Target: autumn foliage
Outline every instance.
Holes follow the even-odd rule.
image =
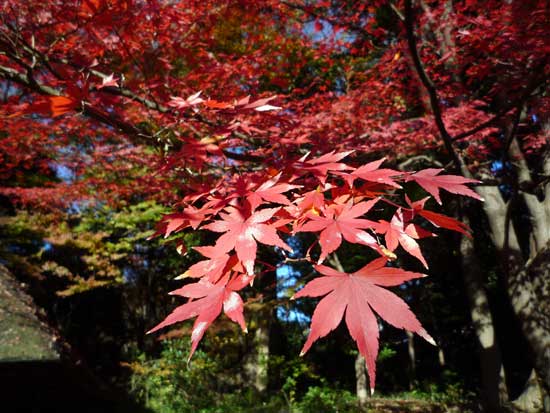
[[[336,328],[343,318],[367,363],[371,386],[374,390],[379,327],[375,314],[390,324],[416,333],[434,343],[403,300],[387,289],[425,275],[398,268],[399,257],[407,254],[429,269],[419,244],[439,227],[469,236],[468,226],[434,208],[443,203],[442,191],[481,200],[480,192],[467,186],[489,176],[488,166],[498,153],[506,153],[512,142],[499,134],[499,128],[516,131],[523,114],[537,110],[548,118],[548,97],[540,89],[548,63],[547,9],[537,3],[524,8],[517,2],[458,1],[452,13],[441,3],[428,1],[417,7],[411,2],[335,2],[251,1],[76,0],[70,1],[0,1],[0,76],[3,92],[0,164],[1,193],[19,205],[44,208],[61,207],[93,199],[116,203],[142,196],[173,205],[173,212],[162,219],[155,235],[167,238],[186,231],[201,231],[213,242],[194,248],[204,258],[184,271],[185,285],[171,293],[188,299],[150,332],[195,317],[191,338],[193,354],[208,327],[223,313],[246,331],[241,292],[270,266],[257,260],[258,244],[271,247],[284,258],[296,258],[288,239],[303,232],[316,237],[301,260],[311,263],[318,274],[293,297],[320,297],[303,351]],[[336,255],[349,243],[363,245],[371,263],[349,274],[335,267]],[[522,148],[531,153],[548,144],[544,129],[532,128],[523,135]],[[412,155],[429,158],[425,169],[395,166]],[[61,180],[54,165],[68,167],[74,176]],[[529,19],[529,35],[518,22]],[[439,165],[455,169],[448,174]],[[40,186],[28,177],[40,177]],[[424,40],[419,28],[430,33]]]
[[[293,251],[281,237],[306,232],[318,234],[318,240],[309,247],[306,259],[316,264],[315,269],[321,276],[310,281],[293,298],[324,296],[313,314],[309,336],[302,350],[302,355],[317,340],[336,328],[344,316],[349,331],[366,360],[373,392],[376,374],[375,362],[378,352],[378,323],[373,311],[390,324],[416,333],[431,343],[436,344],[402,299],[382,287],[395,286],[426,275],[386,265],[396,259],[399,246],[428,268],[417,240],[436,235],[422,227],[422,217],[434,227],[442,227],[464,233],[468,229],[455,219],[424,209],[426,200],[402,205],[402,183],[414,181],[440,202],[440,189],[480,199],[466,184],[476,182],[456,175],[440,175],[441,170],[429,169],[413,173],[381,168],[382,160],[370,162],[356,167],[345,158],[353,159],[351,152],[331,153],[312,159],[308,154],[293,162],[288,162],[284,170],[271,177],[263,173],[248,173],[226,178],[208,192],[181,206],[182,212],[169,215],[161,223],[156,234],[167,236],[180,231],[202,229],[221,234],[212,246],[195,247],[206,259],[191,266],[183,275],[198,280],[170,293],[188,298],[188,302],[177,308],[150,333],[174,323],[196,317],[191,336],[191,356],[209,325],[223,312],[246,332],[243,310],[243,301],[238,292],[253,282],[258,272],[256,268],[257,243],[277,247],[286,255]],[[343,240],[370,248],[378,258],[350,275],[321,264],[342,246]],[[381,213],[386,215],[392,210],[390,222],[375,217]]]

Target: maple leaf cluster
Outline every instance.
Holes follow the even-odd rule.
[[[413,202],[405,195],[405,206],[395,202],[403,190],[401,183],[415,182],[439,202],[441,189],[479,199],[478,195],[465,185],[476,181],[453,175],[442,175],[440,169],[428,169],[415,172],[405,172],[381,167],[383,159],[357,166],[342,161],[353,152],[331,152],[316,158],[306,155],[288,164],[286,169],[272,176],[252,172],[224,179],[207,192],[184,198],[182,211],[168,215],[160,222],[156,235],[166,237],[188,229],[208,231],[219,235],[213,245],[193,247],[205,258],[187,269],[181,277],[198,280],[170,293],[188,298],[186,303],[178,307],[163,321],[149,332],[153,332],[169,325],[196,317],[191,336],[191,357],[208,327],[222,312],[247,331],[243,314],[244,304],[239,292],[252,283],[258,272],[257,252],[258,243],[278,248],[284,255],[293,251],[283,238],[304,232],[317,234],[316,244],[310,247],[306,258],[321,275],[308,283],[293,298],[324,296],[313,313],[310,333],[301,353],[306,352],[314,342],[336,328],[343,318],[361,353],[366,358],[372,391],[375,384],[376,373],[375,362],[378,352],[378,324],[374,313],[393,326],[415,332],[429,342],[435,344],[403,300],[383,287],[395,286],[426,275],[386,265],[397,257],[399,247],[428,267],[417,240],[436,235],[423,227],[427,224],[468,234],[468,227],[453,218],[425,209],[427,198]],[[346,273],[322,264],[342,245],[343,240],[370,248],[378,257],[354,273]],[[389,221],[375,217],[390,210],[394,211]]]
[[[129,199],[136,193],[163,198],[165,204],[181,198],[178,211],[163,217],[156,235],[167,237],[183,231],[207,231],[214,244],[194,247],[204,258],[187,269],[183,278],[194,280],[172,293],[189,299],[151,331],[196,317],[191,338],[193,354],[208,327],[223,313],[246,330],[241,293],[262,271],[257,259],[258,243],[275,248],[283,255],[292,253],[287,238],[304,232],[318,237],[305,256],[319,274],[294,297],[323,297],[316,308],[303,352],[344,320],[367,362],[372,389],[375,382],[375,362],[378,351],[378,326],[375,313],[389,323],[432,340],[402,300],[385,288],[424,276],[394,267],[398,253],[410,254],[425,268],[429,267],[418,241],[434,235],[431,227],[441,227],[468,235],[467,225],[425,207],[430,198],[441,204],[440,190],[480,199],[466,184],[477,182],[434,169],[406,172],[382,167],[384,159],[364,163],[365,157],[384,152],[399,157],[442,149],[440,134],[430,114],[419,109],[426,106],[408,55],[403,25],[373,19],[384,2],[340,4],[322,1],[306,7],[300,2],[267,1],[262,8],[253,1],[191,1],[77,0],[60,2],[0,2],[4,24],[0,29],[0,76],[8,81],[0,114],[5,121],[0,152],[0,178],[9,183],[0,193],[42,201],[83,199],[86,191],[112,199]],[[512,102],[528,98],[534,88],[519,86],[548,56],[547,23],[542,4],[528,8],[519,2],[504,6],[490,0],[491,7],[468,1],[455,3],[456,13],[447,13],[445,4],[428,3],[433,12],[420,15],[419,26],[431,27],[433,20],[456,29],[456,40],[444,50],[434,46],[419,50],[427,71],[441,91],[442,121],[456,141],[469,140],[468,157],[476,160],[486,155],[486,140],[493,138],[492,104],[506,94]],[[375,259],[352,274],[325,265],[345,242],[363,245]],[[79,177],[74,184],[25,189],[24,169],[52,178],[53,153]],[[109,176],[133,171],[136,165],[146,171],[125,185]],[[323,42],[316,43],[303,34],[313,18],[315,31],[329,32]],[[413,201],[403,193],[411,185],[421,186],[431,197]],[[492,87],[491,72],[505,79],[506,88]],[[481,83],[489,92],[481,100],[474,98]],[[356,62],[336,59],[345,48]],[[546,144],[546,136],[532,136],[533,146]],[[142,144],[161,147],[157,156],[142,148]],[[480,50],[494,50],[491,59],[479,59]],[[90,141],[90,162],[80,151]],[[345,79],[345,93],[335,93],[337,84]],[[374,59],[364,53],[382,44]],[[496,113],[506,114],[514,107],[504,104]],[[448,75],[453,66],[468,77]],[[518,23],[530,21],[530,36]],[[339,77],[326,75],[338,67]],[[307,150],[323,155],[301,155]]]

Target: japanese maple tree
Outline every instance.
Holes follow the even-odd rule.
[[[514,250],[520,250],[516,235],[506,236],[497,228],[511,228],[494,215],[505,207],[497,186],[471,189],[467,185],[489,177],[486,166],[495,153],[513,153],[524,161],[523,152],[548,147],[543,128],[524,135],[520,146],[515,133],[533,108],[547,116],[546,75],[548,71],[548,10],[541,1],[524,8],[517,2],[439,2],[386,1],[350,2],[252,1],[77,0],[44,2],[0,0],[0,74],[2,90],[1,192],[20,203],[35,206],[57,206],[93,197],[116,202],[141,193],[173,205],[175,210],[159,223],[157,235],[166,237],[185,231],[205,231],[214,242],[195,248],[204,258],[183,272],[192,282],[173,292],[188,299],[153,330],[195,317],[191,340],[193,352],[210,324],[223,312],[246,331],[241,291],[261,273],[263,264],[257,260],[258,243],[269,246],[286,255],[292,251],[287,237],[303,232],[317,236],[306,257],[320,274],[294,296],[322,297],[314,313],[304,351],[344,320],[366,361],[373,390],[378,346],[378,324],[375,314],[392,325],[411,331],[432,342],[405,302],[386,289],[424,275],[395,267],[399,255],[410,254],[425,268],[429,266],[421,250],[421,240],[440,227],[468,235],[468,226],[437,211],[426,209],[430,198],[441,204],[443,191],[476,199],[484,198],[498,251],[505,251],[504,239],[515,241]],[[361,244],[373,261],[350,274],[325,265],[346,243]],[[534,251],[542,251],[550,238],[543,218],[533,221]],[[547,185],[548,161],[537,165],[541,178],[534,181],[525,169],[518,171],[523,187]],[[523,193],[526,202],[538,216],[548,217],[548,210],[533,193]],[[60,183],[53,166],[68,166],[76,176]],[[25,185],[21,170],[41,175],[41,186]],[[425,191],[428,198],[411,200],[405,190]],[[523,268],[518,257],[510,274],[520,274]],[[411,155],[421,162],[405,167]],[[505,139],[498,137],[499,128],[507,131]],[[427,159],[426,168],[412,168]],[[442,172],[444,164],[456,171]],[[519,22],[529,20],[528,30]]]

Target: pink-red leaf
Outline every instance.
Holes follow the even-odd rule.
[[[362,229],[374,228],[377,224],[366,219],[358,218],[366,213],[378,202],[378,198],[365,202],[361,202],[355,205],[351,201],[343,205],[333,204],[325,210],[325,216],[310,214],[308,215],[309,221],[304,224],[297,229],[298,232],[320,232],[320,236],[319,243],[321,247],[321,254],[319,258],[319,263],[323,262],[326,257],[340,246],[343,238],[348,242],[366,245],[376,250],[380,250],[378,244],[372,236]]]
[[[238,257],[249,275],[253,274],[257,248],[257,241],[267,245],[277,246],[288,251],[292,251],[290,247],[280,239],[274,226],[265,223],[281,208],[265,209],[253,212],[250,216],[245,217],[240,209],[232,208],[229,213],[221,213],[222,220],[213,222],[204,228],[216,232],[225,232],[217,241],[215,247],[221,252],[227,252],[235,248]]]
[[[278,183],[281,176],[281,172],[273,177],[265,181],[259,187],[256,183],[245,177],[239,177],[235,182],[236,189],[235,193],[229,196],[230,199],[241,196],[246,198],[250,205],[252,212],[263,203],[274,203],[286,205],[290,205],[290,202],[287,197],[282,194],[293,189],[300,188],[300,186],[286,183]]]
[[[437,227],[441,227],[464,234],[469,237],[471,237],[470,232],[470,228],[465,224],[451,217],[424,209],[424,206],[429,197],[413,202],[405,195],[406,202],[413,208],[407,212],[412,215],[417,214],[421,216]]]
[[[385,234],[386,246],[390,251],[394,251],[399,244],[410,254],[415,257],[428,269],[428,265],[422,254],[419,246],[415,239],[421,238],[416,231],[407,230],[403,221],[402,209],[398,209],[394,215],[391,222],[381,221],[376,225],[376,230],[378,233]]]
[[[367,181],[380,184],[384,184],[396,188],[400,188],[402,187],[391,178],[402,175],[402,172],[390,169],[379,169],[380,165],[384,162],[385,158],[381,159],[376,161],[371,162],[360,167],[351,173],[351,176],[360,178]]]
[[[204,246],[193,248],[209,259],[198,262],[191,266],[183,275],[186,277],[199,278],[206,277],[210,282],[215,283],[218,281],[223,274],[226,266],[230,258],[228,254],[221,252],[213,246]]]
[[[206,330],[210,325],[221,313],[223,308],[224,313],[233,321],[238,323],[245,332],[247,331],[243,315],[243,302],[240,296],[235,291],[242,288],[240,281],[231,281],[227,283],[227,277],[224,277],[219,283],[213,284],[203,279],[197,283],[187,285],[170,293],[175,295],[179,295],[190,298],[188,302],[178,307],[159,324],[147,333],[152,333],[162,328],[191,318],[196,317],[191,336],[191,348],[189,358],[191,358]]]
[[[274,99],[278,97],[276,96],[272,96],[272,97],[260,99],[245,106],[244,105],[244,109],[253,109],[260,112],[268,111],[273,110],[279,110],[283,108],[276,106],[274,106],[267,103]]]
[[[319,302],[312,316],[310,333],[302,350],[302,354],[308,351],[312,344],[318,339],[325,336],[337,327],[345,314],[345,321],[352,337],[357,343],[360,352],[365,358],[370,379],[371,391],[375,388],[376,370],[375,362],[378,352],[378,325],[372,309],[383,319],[397,328],[403,328],[418,334],[429,342],[435,344],[433,340],[421,325],[404,301],[393,293],[379,286],[389,286],[398,285],[406,281],[424,276],[424,274],[409,272],[396,268],[385,267],[386,259],[380,257],[354,273],[343,273],[326,266],[318,265],[314,268],[324,276],[312,280],[294,296],[296,298],[326,296]]]
[[[349,151],[338,153],[332,151],[320,157],[308,160],[306,161],[308,154],[299,159],[299,161],[295,163],[294,168],[298,173],[308,172],[312,173],[323,185],[326,181],[328,173],[332,171],[336,171],[340,172],[354,169],[344,163],[338,162],[353,152],[354,151]]]
[[[412,180],[416,182],[436,199],[439,204],[441,204],[439,190],[443,189],[449,192],[456,194],[468,196],[479,200],[483,200],[478,194],[466,186],[467,183],[478,183],[479,181],[462,177],[457,175],[437,175],[444,169],[425,169],[408,176],[407,179],[408,181]]]

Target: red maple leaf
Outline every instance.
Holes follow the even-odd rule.
[[[228,283],[229,273],[217,283],[213,284],[206,280],[202,279],[196,283],[186,285],[183,287],[170,293],[171,294],[191,298],[188,302],[178,307],[159,324],[149,331],[148,334],[156,331],[166,326],[192,318],[197,316],[193,328],[191,338],[192,344],[190,352],[189,359],[191,358],[206,330],[210,325],[220,314],[223,308],[224,313],[233,321],[239,324],[243,331],[247,331],[243,315],[243,301],[236,291],[240,290],[250,282],[251,277],[242,274],[235,276]]]
[[[102,83],[99,85],[97,85],[97,89],[99,90],[106,87],[118,87],[119,85],[118,83],[120,79],[114,77],[114,73],[111,74],[102,78]]]
[[[296,162],[293,168],[300,173],[303,172],[310,172],[323,184],[325,183],[329,171],[344,171],[354,169],[344,163],[338,162],[341,160],[353,152],[354,151],[348,151],[340,153],[335,153],[332,151],[318,158],[311,159],[306,161],[306,159],[309,153],[305,155]]]
[[[52,96],[48,98],[50,102],[50,108],[52,117],[60,116],[66,113],[74,110],[78,105],[79,101],[74,98],[70,96]]]
[[[440,205],[442,203],[439,194],[439,189],[444,189],[449,192],[462,195],[468,196],[479,200],[483,200],[478,194],[463,184],[470,183],[479,183],[479,181],[477,180],[465,178],[457,175],[437,175],[444,169],[431,168],[429,169],[422,170],[406,177],[406,181],[415,181],[424,189],[433,196]]]
[[[221,252],[213,246],[204,246],[200,247],[198,246],[193,248],[209,259],[198,262],[191,266],[182,274],[181,278],[189,277],[196,278],[200,278],[205,277],[209,282],[216,283],[221,278],[231,257],[228,254]]]
[[[153,238],[159,235],[163,235],[165,239],[170,236],[173,232],[179,232],[186,228],[190,227],[194,229],[198,228],[208,215],[212,214],[216,210],[205,208],[198,209],[188,204],[183,212],[181,212],[164,215],[162,219],[157,226],[156,232],[149,238]]]
[[[183,144],[182,148],[178,151],[169,156],[167,156],[162,167],[162,171],[168,171],[178,167],[183,163],[187,167],[192,167],[200,170],[209,162],[211,155],[223,157],[223,153],[215,138],[207,137],[199,140],[183,138],[180,139]]]
[[[279,110],[283,108],[276,106],[267,103],[276,98],[278,97],[276,95],[271,97],[260,99],[254,102],[245,105],[243,109],[253,109],[260,112],[268,111],[273,110]]]
[[[290,205],[290,201],[282,193],[298,188],[301,186],[284,183],[277,184],[282,174],[280,173],[264,182],[259,186],[251,180],[241,176],[237,179],[235,193],[229,196],[229,199],[240,196],[245,197],[248,201],[253,212],[259,205],[265,202],[269,203],[273,203],[286,205]]]
[[[343,273],[323,265],[318,265],[314,268],[324,275],[309,282],[293,298],[326,296],[317,304],[312,317],[310,332],[301,352],[302,356],[317,339],[325,336],[337,327],[345,314],[345,321],[351,336],[356,341],[359,351],[365,358],[370,380],[371,392],[375,389],[376,367],[375,363],[378,351],[379,328],[373,310],[384,320],[393,326],[415,332],[429,342],[435,345],[433,338],[428,334],[403,300],[396,295],[380,286],[395,286],[412,279],[424,277],[424,274],[405,271],[398,268],[385,267],[387,260],[383,258],[378,258],[354,273]]]
[[[403,220],[403,214],[401,209],[398,209],[390,222],[382,220],[375,224],[377,233],[385,234],[386,248],[393,252],[399,244],[410,254],[420,260],[425,267],[428,268],[428,264],[422,254],[419,246],[415,239],[421,238],[432,235],[427,231],[423,230],[414,224],[410,224],[406,226]]]
[[[384,184],[396,188],[401,188],[401,186],[395,182],[392,178],[403,174],[402,172],[390,169],[385,168],[379,169],[380,165],[385,161],[385,157],[381,159],[376,161],[371,162],[360,167],[353,171],[350,176],[354,178],[357,177],[369,182],[380,184]]]
[[[317,213],[325,210],[325,198],[323,193],[320,188],[313,190],[306,193],[296,201],[297,210],[303,213],[307,211],[314,211]]]
[[[455,219],[448,216],[424,209],[424,204],[429,198],[429,197],[413,202],[405,194],[406,201],[411,207],[410,213],[417,214],[421,216],[437,227],[440,227],[462,233],[471,238],[470,229],[467,225]]]
[[[226,109],[231,108],[234,106],[232,104],[227,102],[217,101],[213,99],[207,99],[204,103],[205,106],[211,109]]]
[[[374,228],[377,224],[375,222],[364,219],[358,218],[366,213],[380,200],[377,198],[366,202],[361,202],[355,205],[350,201],[343,205],[333,204],[324,210],[325,217],[310,213],[307,216],[310,220],[296,230],[299,232],[316,232],[321,231],[319,241],[321,248],[321,254],[319,258],[319,263],[323,262],[327,255],[336,250],[340,245],[343,238],[349,242],[366,245],[376,250],[380,250],[378,244],[374,238],[362,229]]]
[[[257,248],[257,241],[265,244],[279,247],[289,251],[293,251],[290,247],[280,239],[274,226],[266,224],[280,208],[265,209],[253,212],[248,216],[243,215],[242,211],[236,208],[228,208],[229,213],[219,213],[223,221],[215,221],[203,228],[216,232],[225,232],[225,234],[219,237],[215,246],[221,254],[222,253],[235,249],[236,253],[246,270],[247,274],[252,275],[254,271],[254,265]]]
[[[34,103],[25,106],[23,110],[15,112],[9,116],[11,117],[15,117],[27,114],[39,114],[45,116],[57,117],[74,110],[79,105],[79,101],[70,96],[48,96],[37,99]]]
[[[172,96],[169,98],[171,99],[168,105],[177,109],[184,109],[188,107],[192,107],[204,102],[204,99],[201,98],[200,95],[203,91],[199,91],[185,99],[180,97]]]

